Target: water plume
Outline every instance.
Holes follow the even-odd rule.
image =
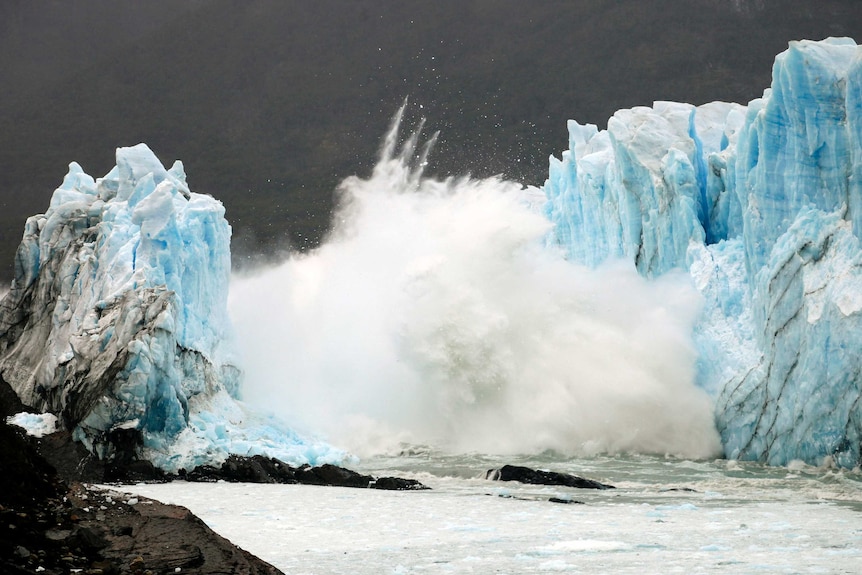
[[[395,448],[401,442],[428,444],[448,450],[493,453],[528,453],[551,449],[566,454],[643,452],[707,458],[720,451],[709,398],[693,384],[696,358],[689,335],[701,301],[686,276],[671,274],[654,281],[643,280],[628,263],[614,262],[593,271],[566,261],[545,241],[550,224],[540,213],[540,191],[498,178],[437,180],[422,175],[434,138],[421,147],[419,129],[398,146],[403,107],[395,117],[370,178],[348,177],[337,190],[339,202],[329,238],[318,249],[232,282],[229,308],[243,348],[246,398],[361,455]]]

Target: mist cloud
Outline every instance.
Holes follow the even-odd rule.
[[[340,186],[341,203],[330,239],[316,250],[232,283],[230,309],[245,355],[245,397],[360,454],[394,448],[401,440],[459,451],[522,453],[551,449],[568,454],[644,452],[708,458],[720,450],[709,398],[694,385],[696,356],[689,336],[701,302],[684,274],[671,274],[656,281],[643,280],[628,263],[615,262],[594,271],[568,262],[543,242],[550,223],[529,206],[529,191],[501,179],[433,180],[420,175],[424,160],[413,139],[398,153],[389,145],[370,179],[350,178]]]

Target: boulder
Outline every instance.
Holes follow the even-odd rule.
[[[537,470],[521,466],[505,465],[499,468],[487,470],[486,479],[497,481],[515,481],[527,484],[563,486],[586,489],[611,489],[615,487],[592,480],[569,474],[549,471]]]

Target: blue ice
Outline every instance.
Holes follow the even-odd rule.
[[[555,225],[553,236],[572,260],[594,266],[611,257],[627,257],[643,276],[654,277],[676,268],[687,269],[706,302],[694,338],[699,351],[698,384],[715,397],[715,416],[727,457],[784,465],[793,460],[853,467],[862,464],[862,358],[862,252],[859,242],[862,219],[862,50],[850,38],[830,38],[823,41],[797,41],[775,59],[771,88],[747,106],[718,102],[698,106],[664,102],[614,113],[606,131],[569,121],[570,146],[559,159],[551,158],[544,211]]]

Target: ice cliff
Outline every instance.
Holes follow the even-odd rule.
[[[573,260],[595,266],[610,258],[630,259],[642,275],[653,278],[675,268],[687,269],[706,302],[694,336],[700,353],[698,383],[716,397],[715,416],[727,456],[783,465],[795,459],[817,464],[828,458],[848,468],[862,464],[862,232],[862,50],[852,39],[793,42],[775,61],[771,88],[747,106],[717,102],[700,106],[667,102],[616,112],[605,130],[569,121],[569,149],[558,159],[551,157],[545,213],[555,224],[553,238]]]
[[[237,399],[240,378],[226,306],[230,273],[230,229],[221,203],[208,196],[190,192],[181,162],[166,170],[149,148],[143,145],[117,149],[117,166],[96,181],[73,162],[61,186],[54,192],[47,213],[29,218],[15,261],[15,277],[9,292],[0,303],[0,376],[12,386],[24,403],[38,411],[58,414],[64,427],[102,459],[143,457],[168,470],[221,461],[231,452],[246,455],[265,453],[290,461],[315,463],[339,457],[327,447],[301,438],[271,418],[250,412]]]

